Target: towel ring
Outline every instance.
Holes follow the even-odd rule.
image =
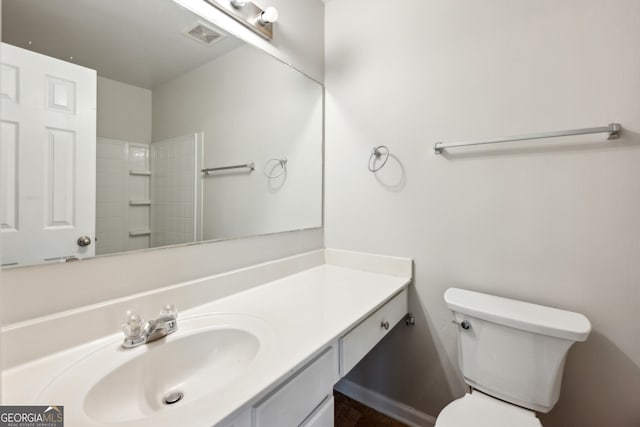
[[[264,166],[263,173],[267,178],[272,179],[277,178],[286,173],[286,166],[288,161],[287,158],[272,158],[267,161]],[[274,175],[274,171],[279,165],[281,169],[279,173],[275,174]],[[273,165],[269,171],[267,172],[269,165]]]
[[[388,147],[384,145],[379,145],[381,146],[374,147],[370,156],[368,166],[369,171],[374,173],[380,170],[385,165],[388,160],[390,153]],[[375,167],[375,162],[382,157],[384,157],[381,164],[377,167]]]

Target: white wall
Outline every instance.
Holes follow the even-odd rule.
[[[97,137],[144,143],[151,143],[151,91],[146,89],[98,76],[97,83]]]
[[[464,391],[456,360],[455,330],[441,296],[447,287],[457,286],[582,312],[592,321],[594,330],[587,342],[576,344],[569,354],[560,402],[550,414],[541,417],[545,427],[632,427],[640,424],[640,261],[640,56],[640,3],[636,0],[581,0],[555,1],[491,0],[482,2],[410,1],[398,7],[382,0],[335,0],[326,4],[326,246],[408,257],[415,259],[415,285],[411,297],[411,309],[418,315],[415,328],[397,327],[350,377],[357,382],[432,415]],[[432,154],[435,141],[449,141],[602,125],[614,121],[621,122],[626,129],[620,141],[605,142],[603,136],[452,150],[445,157]],[[373,145],[387,144],[395,157],[376,178],[365,166]],[[400,177],[399,162],[405,168],[404,184]]]
[[[202,167],[208,168],[250,163],[255,163],[255,171],[239,170],[202,177],[203,195],[203,236],[205,240],[317,227],[321,225],[322,195],[322,86],[252,46],[245,45],[175,79],[153,89],[153,142],[202,131],[204,135]],[[288,158],[286,177],[270,180],[263,174],[264,168],[273,168],[272,158]]]
[[[63,310],[163,286],[172,283],[315,249],[323,247],[323,229],[294,232],[174,248],[168,248],[132,254],[115,255],[72,263],[24,268],[2,271],[3,298],[0,302],[0,310],[4,314],[3,323],[7,324]],[[296,40],[279,37],[277,54],[286,57],[301,69],[317,71],[315,78],[322,77],[323,49],[323,5],[317,0],[286,0],[279,2],[280,13],[287,17],[283,26],[290,29],[289,34],[307,34],[311,40],[298,55],[294,49]],[[217,21],[224,21],[223,28],[234,31],[238,28],[218,12],[213,11]],[[39,296],[34,302],[33,294]]]

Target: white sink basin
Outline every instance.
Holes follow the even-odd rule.
[[[179,419],[183,411],[188,418],[198,412],[198,408],[212,407],[230,384],[250,380],[251,374],[257,369],[261,369],[270,345],[270,331],[260,319],[242,315],[208,315],[189,319],[179,319],[179,328],[175,333],[152,343],[131,349],[122,349],[119,341],[100,349],[70,366],[45,387],[40,394],[38,400],[44,402],[57,402],[65,405],[65,421],[70,425],[154,425],[154,419],[162,419],[165,426],[169,414]]]

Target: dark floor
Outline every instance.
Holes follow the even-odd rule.
[[[335,417],[335,427],[407,427],[406,425],[384,415],[338,392],[334,391]]]

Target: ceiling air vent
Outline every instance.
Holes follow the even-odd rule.
[[[210,27],[200,22],[196,22],[195,24],[187,28],[184,32],[185,35],[203,44],[210,45],[219,40],[225,37]]]

